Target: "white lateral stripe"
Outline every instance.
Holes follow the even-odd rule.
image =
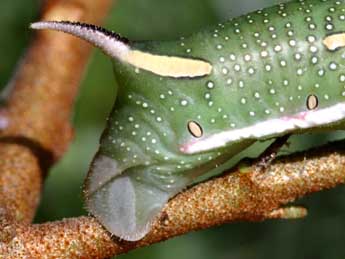
[[[330,50],[332,51],[336,50],[336,49],[341,47],[345,47],[345,33],[336,33],[338,34],[334,34],[327,37],[323,40],[323,44]]]
[[[130,50],[126,56],[124,56],[122,60],[138,68],[149,71],[155,74],[162,76],[173,77],[177,78],[182,77],[194,77],[205,76],[210,74],[212,70],[212,65],[209,63],[204,61],[178,57],[170,56],[157,55],[146,53],[136,50]]]
[[[189,154],[210,150],[224,146],[228,143],[238,141],[245,139],[258,139],[269,136],[277,136],[283,133],[297,129],[306,129],[329,124],[337,122],[345,119],[345,103],[340,103],[328,108],[312,111],[300,113],[292,116],[288,116],[281,118],[267,120],[245,128],[233,130],[230,130],[215,134],[202,139],[187,143],[181,147],[181,152]]]

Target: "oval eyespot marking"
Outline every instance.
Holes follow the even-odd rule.
[[[201,126],[196,122],[195,121],[191,121],[189,122],[188,123],[188,129],[191,134],[196,138],[201,138],[203,135],[203,130]]]
[[[339,33],[333,34],[324,38],[323,43],[327,48],[328,50],[333,51],[334,51],[340,48],[345,47],[345,33],[341,32],[343,33]]]
[[[308,110],[314,110],[318,108],[319,102],[318,97],[315,95],[310,95],[307,97],[307,101],[306,103]]]

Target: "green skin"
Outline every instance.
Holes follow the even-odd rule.
[[[343,71],[338,68],[345,64],[345,60],[342,56],[344,50],[331,52],[321,44],[325,36],[338,31],[345,31],[345,22],[337,18],[345,13],[340,10],[345,7],[344,3],[338,6],[335,12],[329,12],[329,8],[335,6],[334,1],[320,4],[319,1],[305,1],[305,7],[309,3],[313,4],[312,13],[297,10],[302,7],[300,3],[287,4],[284,11],[288,14],[285,18],[278,14],[279,7],[268,8],[260,14],[255,13],[235,19],[213,29],[197,33],[186,39],[175,42],[149,42],[132,46],[146,52],[164,55],[196,58],[208,61],[213,65],[213,72],[210,76],[194,79],[183,78],[177,79],[162,77],[146,71],[135,72],[134,67],[115,61],[115,73],[120,86],[117,100],[101,142],[100,154],[113,158],[127,168],[120,173],[129,175],[134,185],[144,185],[147,189],[167,192],[169,198],[191,183],[194,178],[217,164],[216,158],[224,154],[229,158],[252,143],[252,140],[242,140],[236,143],[228,143],[225,149],[215,149],[191,155],[182,153],[180,147],[194,138],[187,129],[188,122],[195,119],[202,127],[205,135],[210,135],[229,129],[234,122],[237,129],[266,120],[294,114],[307,110],[306,99],[311,93],[319,97],[319,109],[326,108],[345,99],[342,95],[344,84],[338,80]],[[332,17],[333,30],[326,30],[325,16]],[[306,19],[309,16],[313,18],[312,22],[318,29],[311,30]],[[328,68],[332,60],[339,64],[337,70],[333,71]],[[311,45],[307,40],[308,35],[314,35],[317,41]],[[259,54],[266,49],[270,57],[264,58]],[[276,52],[273,47],[280,44],[284,51]],[[158,210],[164,205],[153,199],[155,206]],[[318,50],[315,54],[309,50],[310,46],[316,46]],[[317,64],[312,64],[311,58],[315,56],[319,58]],[[246,53],[251,55],[251,61],[243,60]],[[320,69],[326,70],[324,77],[317,74]],[[296,41],[296,47],[289,46],[290,39]],[[240,65],[242,71],[236,72],[234,68],[236,64]],[[268,14],[269,23],[264,23],[264,13]],[[215,84],[212,89],[207,87],[209,80]],[[148,218],[137,218],[138,222],[146,222]],[[136,204],[138,211],[144,211],[140,204]],[[142,190],[136,187],[138,196],[142,195]],[[252,75],[248,72],[251,67],[256,70]],[[186,107],[181,104],[182,100],[188,100]],[[268,30],[269,25],[276,28],[272,32]],[[236,55],[236,60],[229,59],[231,54]],[[267,42],[267,48],[261,46],[261,42]],[[271,65],[271,71],[267,71],[265,65]],[[297,73],[299,68],[303,69],[302,76]],[[260,32],[260,37],[253,36],[254,32]],[[229,79],[233,80],[230,86],[226,83]],[[281,66],[281,61],[286,61],[286,66]],[[288,80],[288,86],[283,85],[284,80]],[[288,96],[294,96],[293,101],[288,100]],[[250,111],[255,111],[255,116],[250,116]],[[270,110],[272,114],[265,114],[266,109]],[[288,35],[289,30],[294,32],[293,36]],[[143,109],[143,103],[147,103],[148,107]],[[286,27],[287,22],[291,22],[291,27]],[[241,98],[246,98],[246,103],[241,102]],[[242,47],[243,42],[247,44],[247,48]],[[284,107],[284,112],[280,112],[280,107]],[[242,80],[245,87],[239,86]],[[224,57],[225,61],[221,62],[220,57]],[[259,93],[260,97],[256,98],[255,93]],[[224,67],[229,72],[223,73]],[[204,164],[211,164],[201,169]],[[324,98],[325,94],[329,95],[328,99]],[[277,38],[271,38],[274,33]],[[134,121],[128,121],[131,116]],[[107,183],[111,184],[116,178]],[[205,98],[208,93],[211,97]],[[301,54],[300,60],[297,53]],[[156,143],[151,143],[154,138]]]
[[[187,38],[171,42],[150,42],[130,44],[131,48],[154,54],[204,60],[212,64],[213,68],[211,75],[195,78],[179,78],[163,77],[147,71],[137,69],[130,65],[119,61],[114,61],[116,78],[120,86],[114,108],[109,118],[108,125],[101,139],[100,149],[94,160],[85,187],[88,208],[112,233],[126,240],[136,240],[141,238],[149,231],[151,223],[168,200],[190,184],[198,176],[223,163],[258,140],[276,137],[287,134],[318,130],[322,128],[327,130],[342,129],[343,120],[305,129],[297,129],[266,135],[256,138],[243,138],[225,143],[225,146],[208,149],[190,154],[183,152],[184,147],[220,132],[245,128],[275,118],[290,118],[302,112],[308,112],[307,101],[308,96],[313,95],[317,96],[319,101],[317,109],[325,109],[345,101],[345,71],[341,70],[345,63],[345,53],[343,48],[331,52],[322,42],[329,35],[345,31],[345,1],[334,1],[309,0],[302,2],[294,2],[270,8],[234,19],[210,29],[195,34]],[[203,137],[197,139],[189,131],[187,127],[189,121],[196,121],[203,128]],[[115,164],[105,167],[104,157],[110,158]]]

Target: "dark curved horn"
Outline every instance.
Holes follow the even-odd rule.
[[[114,58],[122,59],[123,56],[127,54],[130,49],[128,45],[128,40],[122,37],[115,33],[94,25],[84,23],[63,21],[43,21],[30,24],[30,28],[35,29],[48,29],[60,31],[71,34],[89,42],[90,43],[104,51],[106,54]]]

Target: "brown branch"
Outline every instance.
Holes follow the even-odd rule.
[[[281,206],[307,194],[330,188],[345,182],[345,154],[342,150],[345,142],[339,142],[327,147],[309,152],[308,155],[300,154],[277,160],[266,172],[259,173],[250,169],[233,172],[198,185],[178,195],[168,203],[161,215],[156,221],[152,231],[141,241],[132,243],[121,241],[111,237],[96,220],[90,217],[83,217],[68,219],[62,221],[30,226],[20,225],[8,227],[5,233],[8,243],[7,247],[13,248],[7,253],[19,252],[21,256],[33,256],[33,258],[43,258],[42,255],[50,254],[50,258],[106,258],[113,255],[117,255],[139,247],[145,246],[189,232],[235,221],[259,221],[274,218],[291,218],[305,216],[305,210],[299,208],[289,209],[282,209]]]
[[[7,97],[7,104],[0,111],[0,161],[0,216],[19,223],[27,224],[31,222],[39,202],[42,185],[42,180],[48,168],[63,154],[71,140],[72,132],[69,122],[75,96],[90,53],[90,45],[70,36],[49,32],[39,32],[34,39],[10,85],[11,89]],[[97,24],[102,20],[110,8],[112,0],[45,0],[43,8],[43,20],[71,20],[86,21]]]
[[[192,231],[230,222],[239,221],[257,221],[275,218],[292,218],[304,216],[306,211],[300,208],[284,208],[280,207],[307,194],[336,186],[345,182],[345,155],[343,150],[344,142],[335,143],[327,147],[277,160],[263,172],[258,172],[251,168],[236,171],[198,185],[178,195],[167,204],[160,217],[155,223],[151,232],[141,241],[132,243],[119,240],[110,236],[96,220],[90,217],[83,217],[36,225],[30,225],[39,200],[42,179],[46,171],[57,158],[61,156],[68,145],[72,136],[69,120],[74,98],[90,51],[89,46],[72,37],[52,32],[40,32],[37,36],[22,63],[12,83],[13,87],[8,98],[8,105],[0,112],[0,126],[8,125],[1,133],[0,148],[0,259],[17,258],[84,258],[105,258],[123,253],[135,248],[148,245]],[[45,20],[78,20],[98,23],[109,8],[109,1],[79,0],[48,0],[43,11]]]

